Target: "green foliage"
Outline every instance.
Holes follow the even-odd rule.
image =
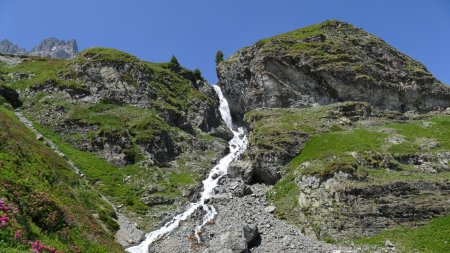
[[[180,66],[180,65],[177,58],[174,56],[172,56],[170,62],[171,65],[174,66]]]
[[[200,70],[197,68],[193,71],[194,78],[197,80],[201,80],[202,79],[202,75]]]
[[[169,63],[169,67],[172,71],[177,72],[179,72],[181,69],[181,67],[179,63],[177,58],[174,56],[172,56],[170,61]]]
[[[104,231],[99,223],[92,217],[92,213],[102,209],[112,211],[111,207],[101,199],[97,192],[83,181],[73,172],[65,161],[42,143],[37,141],[32,133],[22,125],[12,112],[0,107],[0,185],[0,198],[16,205],[20,211],[16,215],[17,222],[13,230],[0,229],[0,247],[10,252],[29,251],[29,245],[24,245],[14,239],[16,229],[20,229],[21,238],[32,241],[38,240],[65,252],[74,252],[78,249],[83,252],[122,252],[121,247],[115,243],[112,236]]]
[[[417,252],[426,253],[430,252],[437,253],[445,253],[450,252],[450,216],[444,216],[446,217],[434,218],[428,224],[414,228],[402,227],[384,231],[372,237],[362,238],[355,242],[359,244],[368,244],[383,247],[386,240],[390,240],[395,246],[398,252]]]
[[[216,53],[216,60],[215,58],[216,65],[220,64],[224,59],[224,55],[222,51],[220,50],[219,49]]]

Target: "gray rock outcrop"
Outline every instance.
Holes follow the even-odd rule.
[[[332,20],[260,41],[249,47],[241,49],[217,66],[219,84],[230,104],[232,113],[237,119],[241,119],[244,113],[257,108],[270,107],[307,107],[319,104],[328,104],[345,101],[365,101],[378,108],[403,111],[415,110],[421,112],[450,107],[450,88],[433,77],[422,64],[403,54],[375,36],[344,22]]]

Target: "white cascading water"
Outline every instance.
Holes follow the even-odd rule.
[[[205,201],[211,198],[214,194],[214,188],[218,186],[218,182],[227,172],[227,170],[231,162],[235,160],[246,150],[248,142],[243,130],[243,128],[238,128],[236,131],[232,129],[232,120],[227,100],[224,97],[219,86],[212,86],[220,99],[220,105],[219,109],[222,117],[227,127],[233,132],[233,137],[229,142],[230,153],[221,159],[217,165],[211,170],[207,178],[203,182],[203,191],[200,200],[194,203],[189,204],[185,212],[177,215],[173,219],[158,230],[146,234],[146,238],[139,245],[127,248],[126,251],[132,253],[147,253],[150,245],[163,236],[170,233],[179,226],[180,222],[185,220],[193,214],[200,206],[206,213],[201,224],[197,225],[195,229],[195,235],[198,241],[199,239],[199,233],[204,225],[205,225],[214,218],[217,213],[215,209],[212,205],[205,204]]]

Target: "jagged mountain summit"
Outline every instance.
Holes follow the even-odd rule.
[[[71,58],[78,54],[78,48],[76,40],[72,39],[66,42],[55,38],[47,38],[49,39],[44,39],[41,43],[30,52],[30,55],[34,56],[38,56],[54,58],[63,58],[61,59]]]
[[[334,20],[330,20],[259,41],[252,46],[243,48],[218,65],[217,70],[220,84],[232,107],[232,112],[241,115],[253,109],[264,107],[307,107],[318,104],[328,104],[345,101],[366,101],[379,108],[405,111],[414,110],[423,112],[450,106],[450,88],[439,81],[421,64],[387,44],[381,39],[363,30],[345,22]]]
[[[75,56],[79,53],[77,44],[76,40],[72,39],[66,42],[55,38],[47,38],[42,41],[39,45],[34,48],[29,52],[22,48],[14,44],[8,40],[4,40],[0,42],[0,54],[26,55],[46,57],[52,58],[67,59],[71,58]]]
[[[21,55],[26,53],[26,50],[14,44],[10,41],[5,39],[5,40],[0,41],[0,53],[5,54],[12,54]]]

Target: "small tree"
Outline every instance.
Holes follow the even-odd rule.
[[[173,55],[170,61],[170,64],[173,66],[180,66],[180,65],[176,57]]]
[[[201,75],[201,71],[197,68],[193,71],[194,78],[197,80],[202,79]]]
[[[218,50],[216,54],[216,65],[217,65],[224,60],[224,56],[222,51],[220,50]]]

